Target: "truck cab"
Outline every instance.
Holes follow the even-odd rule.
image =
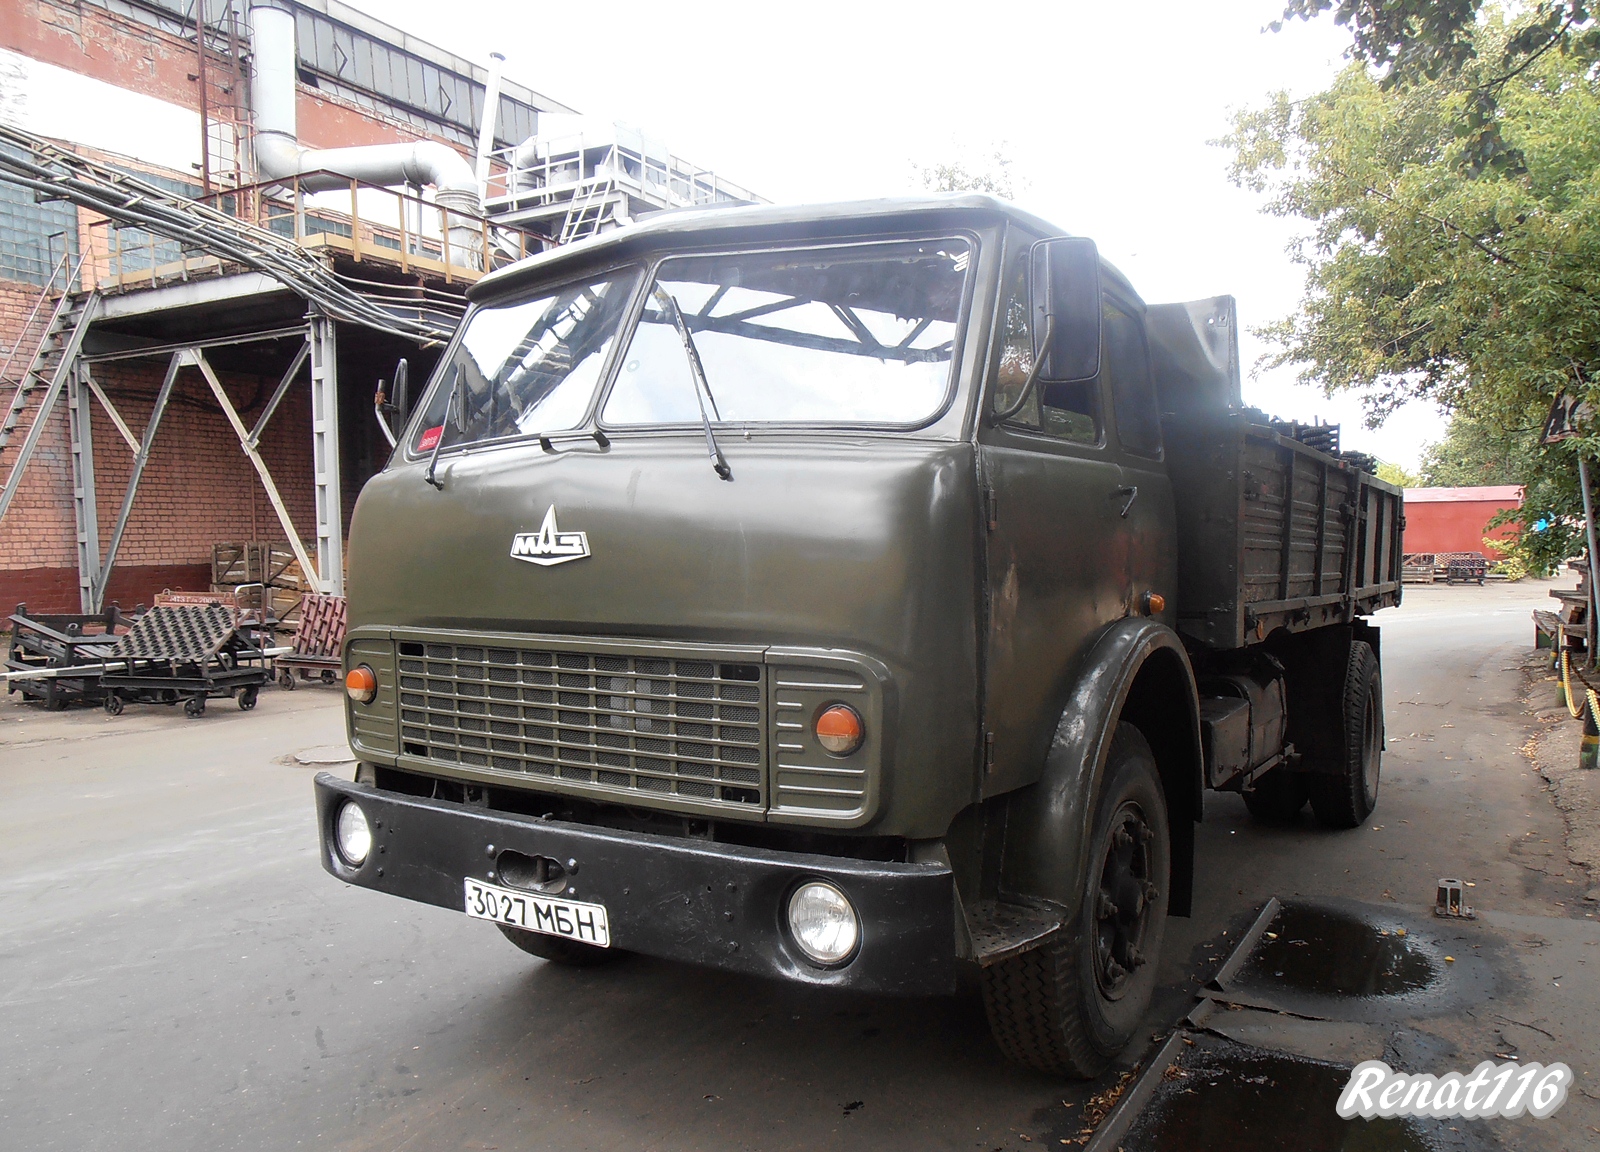
[[[964,970],[979,977],[996,1037],[1009,1056],[1057,1073],[1095,1075],[1131,1037],[1149,1000],[1165,916],[1187,913],[1203,789],[1233,788],[1267,819],[1312,802],[1346,825],[1371,811],[1382,739],[1375,633],[1359,617],[1398,598],[1398,496],[1240,406],[1231,300],[1150,308],[1092,246],[1000,201],[969,196],[671,213],[509,266],[475,285],[469,314],[397,434],[394,457],[360,494],[349,537],[348,722],[356,779],[317,778],[323,865],[340,880],[490,919],[520,948],[555,963],[597,964],[629,951],[814,984],[902,994],[953,993]],[[1283,522],[1274,561],[1250,517],[1271,505]],[[1352,720],[1344,703],[1353,690],[1369,706]]]

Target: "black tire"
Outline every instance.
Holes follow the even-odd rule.
[[[286,690],[293,691],[297,687],[295,675],[292,669],[285,668],[280,670],[279,675],[279,683],[282,688]]]
[[[184,702],[184,713],[190,718],[197,718],[203,715],[205,711],[206,703],[204,696],[191,696]]]
[[[1283,825],[1296,822],[1309,797],[1311,787],[1305,774],[1291,773],[1282,768],[1275,768],[1256,780],[1252,790],[1242,793],[1245,806],[1253,818],[1263,823]]]
[[[107,715],[113,717],[121,715],[124,709],[124,702],[115,692],[106,695],[103,700],[102,706]]]
[[[1042,946],[984,969],[982,983],[986,1014],[997,1045],[1009,1059],[1051,1074],[1089,1079],[1100,1074],[1136,1034],[1153,993],[1170,888],[1170,846],[1166,803],[1154,758],[1141,732],[1124,722],[1116,730],[1096,802],[1087,875],[1077,919]]]
[[[1381,670],[1375,652],[1365,641],[1351,642],[1341,698],[1341,745],[1335,752],[1334,771],[1309,775],[1311,805],[1319,822],[1330,829],[1351,829],[1361,826],[1374,810],[1378,796],[1384,728]]]
[[[258,702],[258,688],[254,686],[247,686],[240,691],[237,699],[238,707],[244,711],[252,710]]]
[[[498,928],[509,941],[526,953],[562,966],[575,967],[596,967],[613,963],[628,954],[615,948],[603,948],[497,923]]]

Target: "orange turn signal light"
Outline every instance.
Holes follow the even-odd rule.
[[[835,704],[822,711],[815,722],[815,732],[818,740],[826,750],[833,754],[843,756],[855,752],[862,744],[864,737],[864,727],[860,716],[853,708],[842,704]]]
[[[369,666],[361,665],[350,670],[345,678],[347,696],[352,700],[359,703],[369,703],[375,698],[377,690],[377,678],[375,673]]]
[[[1152,615],[1160,613],[1165,610],[1166,604],[1165,597],[1158,593],[1152,592],[1148,592],[1145,597],[1147,613]]]

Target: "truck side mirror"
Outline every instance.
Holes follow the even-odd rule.
[[[409,397],[408,388],[409,366],[407,358],[401,358],[396,367],[391,399],[392,410],[394,414],[394,428],[397,435],[405,425],[409,416]]]
[[[374,400],[374,410],[384,436],[391,448],[395,447],[399,435],[404,428],[409,411],[408,386],[409,365],[406,359],[402,357],[397,366],[392,389],[388,389],[384,381],[380,379]]]
[[[1031,326],[1036,362],[1040,363],[1039,380],[1061,383],[1090,380],[1099,374],[1101,333],[1101,301],[1098,252],[1093,240],[1081,237],[1059,237],[1036,241],[1030,252],[1030,300]]]

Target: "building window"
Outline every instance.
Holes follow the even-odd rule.
[[[36,203],[32,190],[0,180],[0,278],[43,286],[49,278],[64,250],[75,255],[78,249],[77,214],[75,207],[63,202]]]

